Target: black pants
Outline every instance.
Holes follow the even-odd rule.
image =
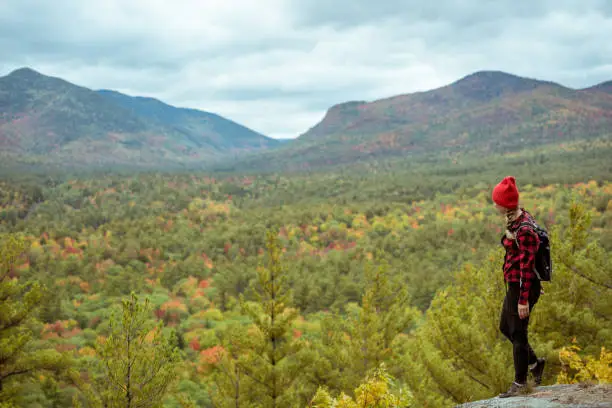
[[[507,290],[502,309],[500,321],[500,330],[508,339],[513,345],[513,351],[515,374],[515,381],[522,384],[526,382],[528,370],[528,366],[537,362],[537,358],[535,353],[528,342],[528,329],[529,317],[521,320],[518,313],[518,304],[520,292],[520,288],[519,283],[510,282],[507,286]],[[529,298],[529,308],[530,312],[539,299],[541,288],[541,282],[537,279],[531,283]]]

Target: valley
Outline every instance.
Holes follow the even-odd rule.
[[[437,90],[371,102],[348,103],[331,108],[323,120],[297,139],[281,143],[209,113],[172,107],[158,100],[131,97],[111,91],[93,92],[28,71],[0,79],[2,158],[0,186],[0,294],[8,306],[0,315],[0,354],[10,356],[0,369],[0,397],[30,407],[92,406],[117,403],[116,382],[145,390],[129,396],[143,402],[153,395],[167,408],[249,406],[328,407],[332,398],[358,398],[361,389],[411,407],[445,407],[498,395],[512,380],[512,351],[498,329],[499,309],[505,293],[500,240],[505,224],[491,203],[491,189],[506,174],[517,178],[522,204],[551,233],[554,273],[534,313],[530,334],[538,353],[549,360],[543,384],[607,380],[612,338],[612,281],[612,142],[610,134],[612,99],[605,84],[591,90],[571,90],[555,84],[498,73],[479,73]],[[128,379],[113,374],[137,366]],[[134,148],[142,153],[135,166]]]

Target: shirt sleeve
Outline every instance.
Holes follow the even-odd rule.
[[[517,230],[517,238],[519,249],[521,288],[519,300],[519,304],[524,305],[528,303],[529,293],[532,281],[535,277],[534,269],[535,265],[535,258],[539,242],[539,238],[535,232],[529,228],[524,227]]]

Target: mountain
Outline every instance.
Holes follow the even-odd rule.
[[[179,109],[150,98],[136,98],[109,91],[96,91],[70,83],[62,79],[43,75],[29,68],[21,68],[0,79],[0,148],[3,156],[32,163],[65,162],[88,165],[127,164],[157,165],[207,162],[225,155],[277,146],[276,141],[215,114],[188,109]]]
[[[212,113],[191,109],[175,107],[153,98],[143,97],[134,97],[110,90],[101,90],[97,92],[114,103],[147,120],[158,125],[167,127],[175,130],[190,138],[192,142],[200,147],[208,146],[216,150],[249,149],[267,148],[278,144],[277,140],[265,136],[232,121]]]
[[[241,162],[242,168],[260,168],[272,165],[299,168],[311,168],[323,165],[346,163],[373,157],[404,156],[411,154],[455,152],[505,153],[535,146],[608,136],[612,135],[612,94],[601,91],[610,88],[603,84],[596,88],[576,90],[552,82],[522,77],[498,71],[481,71],[466,76],[448,85],[428,91],[401,95],[369,102],[353,101],[335,105],[329,109],[322,120],[291,143],[270,152],[263,152]]]
[[[610,81],[604,82],[589,88],[587,88],[587,90],[604,92],[612,94],[612,80]]]

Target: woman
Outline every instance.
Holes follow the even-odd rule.
[[[493,190],[492,197],[496,207],[501,215],[505,216],[506,224],[506,231],[501,241],[506,251],[503,268],[504,278],[507,290],[502,309],[500,321],[500,330],[510,341],[513,345],[515,379],[509,390],[499,396],[503,398],[519,395],[524,391],[527,380],[528,369],[532,372],[536,384],[540,384],[545,363],[545,359],[538,359],[528,341],[528,327],[530,312],[538,300],[541,292],[541,284],[534,272],[534,263],[539,241],[538,236],[531,227],[520,224],[533,222],[532,216],[523,208],[519,207],[519,194],[514,177],[509,176],[504,178]]]

